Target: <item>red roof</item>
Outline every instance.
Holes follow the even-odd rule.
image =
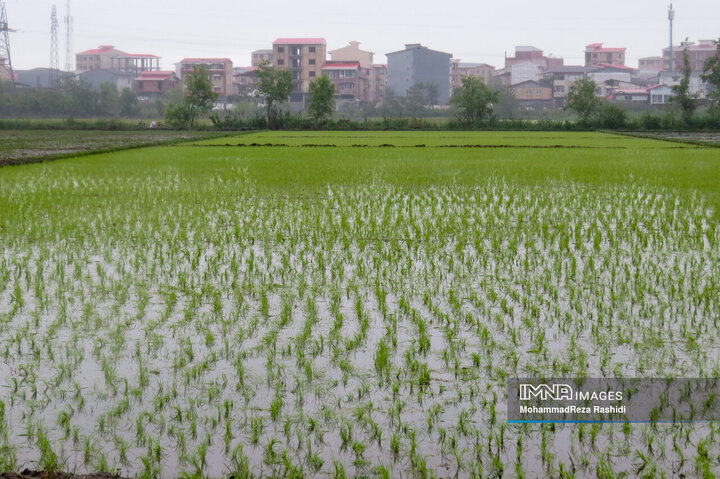
[[[328,69],[357,69],[360,67],[360,63],[356,61],[350,62],[325,62],[322,67],[323,70]]]
[[[598,68],[599,69],[606,68],[610,68],[624,70],[635,70],[631,67],[630,67],[623,65],[617,64],[601,63],[594,66]]]
[[[155,58],[159,59],[160,57],[150,54],[137,54],[123,53],[121,56],[133,58]]]
[[[586,50],[596,51],[601,52],[619,52],[624,51],[627,49],[625,48],[604,48],[602,47],[603,43],[594,43],[586,46]]]
[[[221,62],[230,61],[230,59],[228,58],[185,58],[180,61],[180,63],[200,63]]]
[[[299,44],[321,44],[325,45],[326,43],[324,38],[277,38],[273,43],[274,46],[276,44],[281,45],[285,45],[290,44],[294,45]]]
[[[98,48],[94,49],[92,49],[77,53],[77,55],[85,55],[100,54],[108,52],[108,51],[113,49],[115,48],[111,45],[103,45]]]
[[[176,72],[170,71],[143,71],[135,80],[149,80],[166,79],[172,76]]]

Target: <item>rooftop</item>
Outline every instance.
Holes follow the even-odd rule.
[[[172,71],[144,71],[135,79],[140,80],[152,80],[165,79],[172,76],[176,73]]]
[[[344,62],[334,62],[330,61],[324,63],[322,67],[323,70],[328,69],[356,69],[360,67],[360,63],[356,61]]]
[[[625,47],[617,48],[606,48],[602,47],[603,43],[594,43],[586,46],[586,51],[609,52],[621,52],[626,50],[626,48]]]
[[[598,69],[613,69],[630,71],[635,70],[631,67],[629,67],[624,65],[614,64],[605,63],[601,63],[596,65],[597,70]]]
[[[516,52],[541,52],[544,51],[540,49],[533,46],[516,46],[515,49]]]
[[[324,38],[277,38],[273,43],[273,45],[298,45],[309,44],[314,45],[321,44],[325,46],[326,42]]]

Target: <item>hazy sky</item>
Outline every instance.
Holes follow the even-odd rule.
[[[668,43],[667,1],[663,0],[550,0],[546,1],[380,0],[342,1],[320,0],[282,0],[260,1],[219,0],[205,1],[173,0],[69,0],[74,20],[73,53],[107,44],[129,53],[150,53],[160,56],[162,69],[174,69],[173,64],[185,57],[229,57],[236,66],[249,65],[251,50],[270,47],[277,37],[325,37],[329,51],[344,46],[351,40],[361,41],[361,48],[375,52],[375,63],[386,63],[385,53],[403,49],[405,43],[420,43],[434,49],[448,52],[464,61],[485,62],[502,68],[505,53],[512,57],[515,45],[533,45],[565,60],[565,64],[582,64],[585,44],[601,42],[610,47],[623,46],[628,47],[626,65],[637,67],[637,58],[658,55]],[[63,22],[67,0],[5,0],[10,27],[18,30],[10,36],[13,66],[17,69],[50,66],[50,20],[52,5],[57,5],[60,24],[59,45],[61,69],[65,64],[65,30]],[[680,0],[673,2],[676,12],[673,35],[676,42],[687,37],[692,40],[720,38],[720,0]]]

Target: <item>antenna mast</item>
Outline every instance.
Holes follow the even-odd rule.
[[[70,72],[74,70],[73,64],[72,51],[72,42],[73,22],[73,18],[70,14],[70,0],[67,0],[67,12],[64,20],[66,32],[66,50],[65,54],[66,58],[65,69],[66,71]]]
[[[55,71],[59,70],[59,63],[58,40],[58,22],[57,17],[56,6],[53,4],[51,14],[51,42],[50,65],[50,69]]]
[[[673,21],[675,16],[675,12],[671,3],[668,9],[669,31],[669,37],[670,41],[669,50],[669,70],[672,71],[674,70],[673,57]]]
[[[4,58],[4,65],[10,77],[10,80],[13,86],[15,86],[15,81],[10,52],[9,35],[13,30],[9,28],[8,24],[5,3],[0,1],[0,58]]]

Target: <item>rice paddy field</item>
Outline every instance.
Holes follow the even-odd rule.
[[[464,477],[714,477],[720,473],[720,427],[719,423],[507,424],[507,379],[517,377],[720,377],[720,149],[600,133],[440,132],[263,132],[246,135],[0,168],[0,470],[109,471],[135,477],[390,477],[399,478]]]

